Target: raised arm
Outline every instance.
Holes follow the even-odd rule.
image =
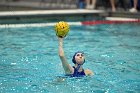
[[[68,63],[66,58],[64,54],[63,45],[63,38],[59,38],[58,36],[59,49],[59,56],[61,60],[65,73],[66,74],[71,74],[75,71],[74,70],[70,64]]]

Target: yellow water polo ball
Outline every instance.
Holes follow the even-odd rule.
[[[56,23],[55,27],[55,31],[57,36],[62,38],[66,36],[68,34],[69,30],[69,24],[67,22],[61,21],[57,23]]]

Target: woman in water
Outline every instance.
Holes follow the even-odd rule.
[[[66,75],[68,75],[74,77],[88,76],[92,76],[93,74],[93,72],[92,71],[88,69],[84,70],[83,67],[84,62],[85,64],[85,57],[83,52],[76,52],[73,57],[72,60],[72,61],[75,65],[73,67],[68,63],[66,58],[64,54],[63,45],[63,38],[58,37],[59,49],[59,56],[62,62],[63,67]]]

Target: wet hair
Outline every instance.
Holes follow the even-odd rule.
[[[75,65],[76,63],[75,57],[77,53],[80,53],[84,54],[84,52],[78,51],[79,52],[75,52],[75,53],[73,56],[72,61]],[[85,58],[83,63],[84,65],[85,62]]]

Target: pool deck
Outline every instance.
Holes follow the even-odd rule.
[[[82,9],[78,9],[74,8],[74,5],[72,9],[71,8],[67,9],[66,8],[64,9],[53,10],[51,9],[52,10],[41,9],[38,8],[40,4],[40,3],[27,4],[27,2],[25,5],[25,2],[19,3],[20,2],[9,3],[1,2],[0,5],[9,4],[7,5],[16,6],[14,5],[23,6],[21,5],[29,6],[33,8],[37,8],[35,10],[13,11],[0,11],[0,24],[6,24],[19,23],[23,23],[42,22],[40,21],[44,22],[44,20],[53,20],[51,19],[58,20],[66,20],[70,17],[72,18],[81,20],[81,18],[86,18],[84,19],[91,17],[89,18],[98,17],[119,17],[123,18],[121,17],[128,18],[135,18],[140,19],[140,12],[136,13],[131,13],[127,11],[120,12],[122,11],[114,12],[102,10],[94,10]]]
[[[50,19],[51,21],[52,19],[59,20],[65,20],[70,17],[77,19],[82,18],[80,17],[87,19],[85,18],[92,17],[119,17],[123,18],[121,17],[128,18],[135,18],[140,19],[140,13],[136,13],[122,12],[117,12],[111,13],[113,12],[107,12],[103,10],[95,10],[79,9],[70,9],[66,10],[40,10],[24,11],[6,11],[0,12],[0,24],[6,24],[10,23],[9,24],[13,23],[13,21],[15,21],[14,23],[24,23],[37,22],[46,20]],[[38,18],[39,20],[37,20]]]
[[[8,17],[23,16],[38,16],[43,15],[48,16],[63,15],[77,15],[81,14],[79,15],[92,14],[98,14],[105,13],[105,11],[101,10],[93,10],[79,9],[69,9],[67,10],[39,10],[25,11],[10,11],[0,12],[0,18],[4,17]]]
[[[64,20],[64,21],[70,18],[73,20],[78,19],[76,20],[81,20],[82,18],[97,16],[101,16],[101,14],[106,13],[102,10],[93,10],[77,9],[69,9],[67,10],[34,10],[30,11],[32,10],[28,11],[6,11],[0,12],[0,24],[5,24],[20,23],[28,23],[45,22],[49,20],[51,21],[52,20],[56,20],[61,21],[59,20]]]

